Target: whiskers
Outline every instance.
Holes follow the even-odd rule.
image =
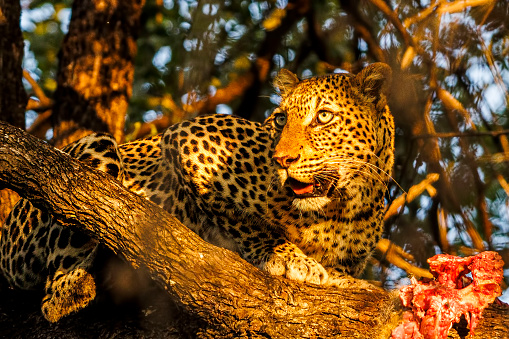
[[[314,194],[306,195],[303,197],[295,197],[292,201],[292,206],[301,213],[300,218],[304,216],[308,217],[313,215],[322,216],[328,213],[330,208],[338,208],[333,204],[329,204],[333,201],[346,201],[350,199],[358,193],[359,185],[367,187],[369,185],[374,187],[378,192],[383,191],[387,192],[388,188],[388,181],[393,180],[400,189],[404,191],[392,176],[391,176],[387,165],[382,162],[376,154],[372,153],[364,153],[367,159],[379,159],[376,164],[355,157],[343,155],[329,158],[323,162],[319,170],[311,165],[308,169],[302,168],[301,172],[306,170],[305,174],[314,176],[315,181]],[[288,175],[284,170],[273,169],[266,190],[266,196],[276,195],[279,199],[287,195],[286,191],[282,191]],[[267,210],[269,210],[268,205],[272,199],[267,199]],[[292,179],[299,180],[299,176]],[[333,192],[334,196],[329,195]]]
[[[339,181],[339,170],[348,172],[345,180],[351,180],[355,175],[359,175],[363,178],[368,179],[372,179],[384,186],[386,191],[388,188],[387,184],[391,179],[403,192],[404,190],[398,182],[386,171],[380,167],[366,161],[355,158],[344,156],[337,156],[329,159],[325,162],[323,171],[315,177],[319,180],[322,179],[332,181],[335,188],[343,187]],[[369,155],[381,160],[375,153],[370,152]]]

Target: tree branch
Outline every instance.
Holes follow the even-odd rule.
[[[118,182],[102,172],[92,169],[21,130],[0,121],[0,182],[13,189],[43,208],[48,208],[63,225],[86,231],[136,267],[146,267],[157,284],[161,286],[191,315],[198,317],[207,326],[199,334],[205,337],[243,335],[273,337],[351,337],[387,338],[399,320],[398,302],[387,292],[376,290],[326,288],[298,283],[265,274],[252,266],[230,251],[208,244],[170,215],[154,204],[128,191]],[[490,322],[482,321],[476,333],[476,338],[491,338],[509,331],[509,316],[493,306],[486,317]]]
[[[47,97],[43,90],[39,85],[33,78],[28,70],[23,70],[23,76],[28,83],[29,83],[33,90],[35,95],[39,100],[38,102],[29,101],[26,109],[32,109],[38,111],[45,111],[49,109],[53,106],[53,101]]]
[[[412,135],[412,139],[417,139],[438,138],[451,138],[458,137],[462,138],[471,137],[481,137],[485,136],[496,137],[503,135],[509,135],[509,130],[501,130],[497,131],[487,131],[483,132],[479,131],[471,132],[447,132],[443,133],[421,134]]]

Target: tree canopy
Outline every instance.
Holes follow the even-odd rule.
[[[384,241],[379,244],[379,252],[365,273],[366,278],[382,281],[383,287],[392,288],[407,281],[407,272],[425,274],[408,265],[426,268],[426,259],[437,253],[468,255],[487,249],[500,252],[506,264],[505,279],[507,284],[509,261],[509,90],[509,2],[499,0],[435,1],[333,0],[205,1],[185,0],[111,1],[97,2],[85,0],[68,1],[22,0],[20,25],[24,40],[23,85],[29,97],[28,104],[19,82],[22,74],[4,72],[18,69],[16,63],[10,63],[22,54],[17,24],[18,2],[0,2],[0,27],[8,28],[1,39],[0,67],[7,80],[0,83],[0,119],[22,127],[25,119],[28,132],[59,146],[93,130],[109,131],[121,142],[156,134],[172,124],[197,115],[215,112],[235,114],[261,122],[278,103],[279,96],[270,83],[280,68],[287,68],[302,78],[333,72],[357,72],[367,64],[378,61],[387,62],[393,70],[390,105],[396,124],[396,162],[388,193]],[[81,133],[71,134],[69,121],[75,122]],[[96,117],[114,117],[103,126]],[[1,191],[2,209],[10,207],[7,200]],[[507,291],[502,300],[509,301]]]

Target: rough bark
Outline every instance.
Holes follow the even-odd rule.
[[[54,96],[53,120],[55,145],[62,146],[93,132],[109,132],[120,142],[123,137],[123,130],[129,99],[132,93],[132,83],[134,72],[134,58],[137,51],[136,40],[139,28],[140,15],[144,4],[144,0],[121,1],[117,0],[100,1],[86,0],[73,1],[72,14],[69,29],[62,45],[57,76],[58,86]]]
[[[399,304],[392,294],[383,290],[347,289],[326,288],[296,283],[282,278],[269,276],[242,260],[238,255],[205,242],[170,215],[152,203],[128,191],[112,178],[82,164],[33,137],[4,123],[0,123],[0,181],[19,192],[43,208],[48,208],[64,225],[84,230],[124,258],[135,267],[147,268],[151,276],[188,314],[197,318],[202,326],[197,333],[204,337],[233,336],[272,337],[276,338],[301,337],[376,338],[387,338],[400,319]],[[485,318],[477,329],[475,338],[505,338],[509,332],[509,315],[504,308],[494,306],[485,312]]]
[[[21,6],[19,1],[0,0],[0,72],[1,76],[0,85],[0,119],[20,128],[25,129],[25,108],[28,99],[22,83],[22,63],[24,51],[24,46],[23,39],[19,23],[20,22]],[[19,197],[16,193],[10,190],[0,190],[0,226],[2,224]]]

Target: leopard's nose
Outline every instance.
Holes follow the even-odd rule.
[[[298,161],[300,157],[300,154],[296,156],[284,155],[286,156],[274,156],[273,158],[284,168],[289,168],[290,165]]]

